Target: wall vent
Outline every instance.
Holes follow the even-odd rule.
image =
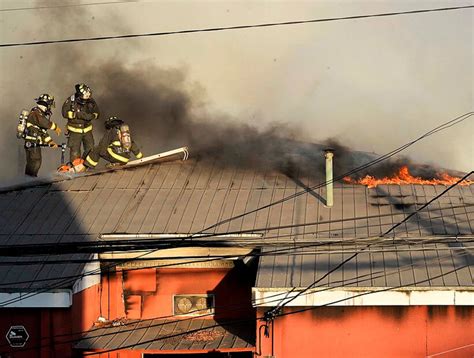
[[[214,314],[214,295],[200,294],[189,294],[184,295],[173,295],[173,305],[174,315],[184,315],[188,316],[197,315]]]

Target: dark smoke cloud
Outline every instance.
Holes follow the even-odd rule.
[[[278,170],[292,177],[309,176],[320,178],[324,177],[324,149],[331,146],[335,151],[334,172],[338,176],[373,159],[375,155],[351,150],[334,139],[318,144],[305,142],[304,131],[294,123],[273,123],[265,129],[259,129],[257,125],[244,124],[226,115],[206,112],[205,84],[198,85],[190,82],[188,73],[182,68],[163,68],[153,62],[145,62],[129,65],[124,57],[101,61],[91,61],[91,55],[80,46],[52,47],[48,54],[48,62],[55,70],[51,80],[57,82],[54,87],[57,97],[56,120],[63,101],[71,94],[75,83],[84,82],[92,87],[94,96],[102,112],[94,131],[97,143],[104,128],[102,122],[109,116],[116,115],[130,124],[133,137],[147,156],[181,146],[189,146],[191,155],[198,160],[212,160],[222,166],[236,166],[242,168],[257,168],[263,170]],[[415,175],[430,178],[436,175],[436,169],[414,165],[406,158],[397,158],[360,172],[354,177],[361,177],[369,173],[378,177],[389,176],[407,163]],[[75,18],[87,16],[86,9],[74,14]],[[32,83],[36,83],[34,76],[45,76],[40,72],[32,72]],[[10,106],[5,114],[2,107],[2,114],[14,115]],[[51,165],[44,164],[42,171],[51,170]],[[35,88],[36,93],[43,92],[42,88]],[[15,162],[19,160],[17,156],[9,158]],[[82,25],[83,32],[87,33],[87,26]]]

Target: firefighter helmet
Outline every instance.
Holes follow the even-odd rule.
[[[110,129],[114,127],[122,125],[124,122],[116,116],[110,116],[105,122],[105,127],[106,129]]]
[[[83,83],[79,83],[81,84],[76,84],[75,87],[76,93],[81,97],[82,97],[87,93],[92,94],[92,89],[91,91],[90,87]]]
[[[35,100],[37,104],[46,106],[48,108],[54,107],[55,105],[54,96],[47,94],[42,94],[37,98]]]

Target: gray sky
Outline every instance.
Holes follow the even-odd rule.
[[[0,138],[4,153],[17,159],[19,165],[1,170],[0,179],[10,179],[21,172],[23,154],[20,141],[12,141],[4,135],[14,136],[17,115],[22,108],[33,106],[32,98],[43,92],[52,92],[58,99],[55,120],[63,124],[58,111],[63,99],[70,94],[73,82],[64,83],[57,73],[78,71],[67,55],[79,51],[87,64],[114,60],[135,67],[150,63],[165,69],[177,68],[185,72],[188,91],[199,93],[200,104],[194,110],[209,113],[225,114],[227,118],[261,127],[274,122],[282,122],[301,129],[306,140],[317,141],[333,136],[354,149],[383,153],[399,146],[437,125],[473,109],[473,9],[455,11],[304,25],[97,42],[0,49],[0,69],[1,121],[6,123],[5,132]],[[0,43],[177,30],[331,17],[460,5],[472,5],[470,1],[158,1],[142,1],[132,3],[66,8],[0,12]],[[474,118],[420,143],[407,152],[414,160],[436,164],[452,169],[467,171],[474,169]],[[0,9],[78,3],[67,1],[38,1],[0,0]],[[45,168],[54,168],[57,164],[58,154],[47,154]],[[51,51],[60,51],[61,57],[51,58]]]

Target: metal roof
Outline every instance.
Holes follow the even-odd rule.
[[[250,351],[255,345],[255,322],[228,321],[222,324],[211,319],[200,319],[166,320],[152,319],[141,321],[131,322],[126,325],[94,329],[83,336],[75,346],[76,349],[85,350],[112,350],[125,349],[144,350],[179,351],[202,350],[217,351],[248,348]]]
[[[316,287],[346,288],[389,287],[431,288],[435,287],[452,288],[472,288],[474,283],[474,243],[470,241],[465,243],[459,241],[453,244],[437,243],[426,243],[414,245],[409,245],[398,239],[395,245],[374,244],[366,250],[367,244],[348,244],[324,245],[311,248],[304,248],[293,250],[291,255],[272,255],[264,256],[260,259],[255,288],[304,288],[317,282]],[[353,259],[336,269],[339,264],[353,255],[360,251]]]
[[[378,236],[442,191],[445,186],[419,185],[384,185],[371,189],[358,185],[334,184],[334,208],[324,207],[325,188],[308,190],[304,194],[257,211],[253,211],[318,184],[321,180],[309,178],[291,178],[280,173],[225,167],[206,161],[190,160],[186,162],[168,162],[94,174],[11,191],[0,194],[0,245],[10,244],[59,242],[83,240],[96,240],[98,235],[104,233],[196,233],[224,220],[249,212],[249,214],[213,227],[205,232],[214,233],[247,230],[264,233],[266,238],[277,240],[312,240],[326,238],[362,238]],[[393,232],[398,237],[424,237],[436,235],[474,235],[474,185],[461,187],[456,187]],[[51,282],[44,281],[17,286],[12,283],[43,278],[50,279],[80,272],[85,264],[73,263],[61,265],[16,265],[0,271],[0,289],[13,288],[49,287]],[[63,255],[63,259],[88,257],[83,255]],[[61,287],[70,287],[72,283],[64,283]],[[295,224],[302,226],[280,228]],[[268,227],[280,227],[268,231]],[[1,261],[13,261],[4,257]]]

